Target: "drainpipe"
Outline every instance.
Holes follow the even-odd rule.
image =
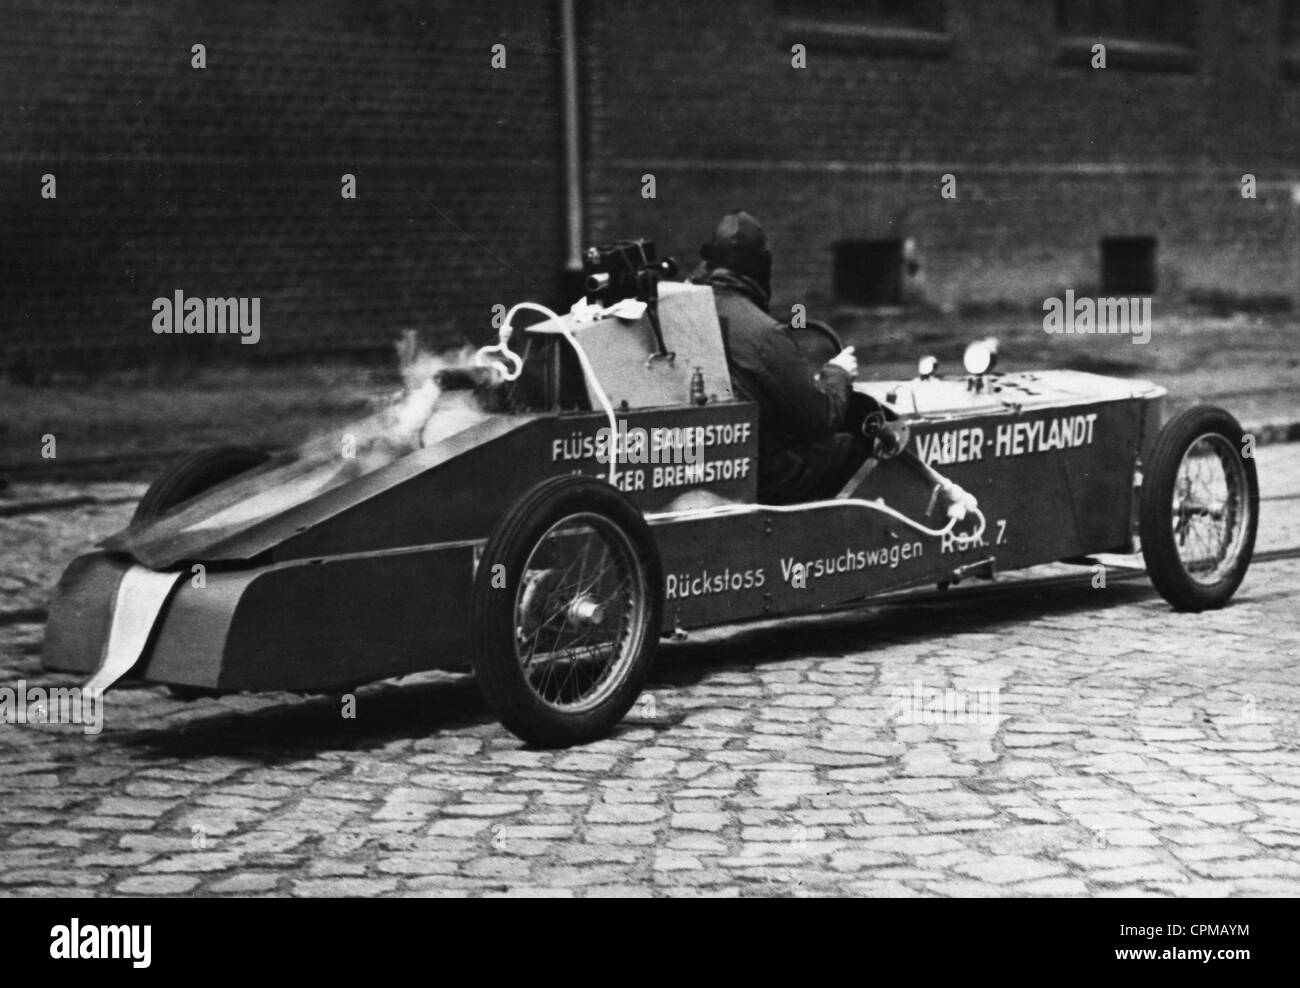
[[[562,42],[564,171],[566,222],[566,259],[560,282],[566,305],[582,293],[583,212],[580,151],[578,75],[578,54],[575,0],[560,0],[560,13]]]

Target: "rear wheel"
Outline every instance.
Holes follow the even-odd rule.
[[[1251,559],[1257,529],[1259,496],[1256,465],[1253,457],[1243,455],[1243,430],[1235,418],[1222,409],[1200,405],[1176,416],[1160,432],[1142,482],[1139,510],[1139,532],[1148,573],[1155,587],[1176,610],[1195,611],[1218,608],[1228,601],[1242,581]]]
[[[489,706],[507,728],[529,744],[559,748],[607,736],[636,701],[653,660],[662,621],[662,573],[650,526],[628,499],[604,482],[569,475],[542,482],[519,499],[497,526],[485,546],[476,574],[471,621],[476,679]]]
[[[132,518],[132,523],[150,521],[166,513],[180,504],[203,493],[219,484],[266,462],[271,456],[264,451],[242,446],[223,446],[198,451],[177,462],[154,480],[137,506]]]
[[[154,520],[182,503],[203,493],[219,484],[266,462],[270,457],[268,453],[250,447],[236,446],[223,446],[197,451],[179,461],[156,478],[138,504],[132,518],[132,524]],[[218,691],[197,687],[167,685],[167,690],[174,698],[187,701],[218,695]]]

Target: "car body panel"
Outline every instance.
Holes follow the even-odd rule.
[[[1136,478],[1160,424],[1163,390],[1151,384],[1067,371],[985,375],[856,385],[910,428],[909,450],[976,497],[987,522],[982,538],[965,541],[921,532],[943,527],[929,482],[897,462],[869,460],[838,499],[784,508],[757,504],[758,407],[720,395],[700,406],[691,369],[650,359],[648,327],[641,321],[575,321],[572,328],[603,369],[647,377],[610,384],[625,400],[612,409],[619,431],[648,438],[625,449],[612,478],[649,520],[663,565],[664,634],[719,624],[839,608],[885,592],[1130,547]],[[102,668],[123,577],[132,567],[177,574],[130,675],[143,680],[224,691],[334,688],[429,669],[463,669],[471,664],[470,619],[476,560],[490,534],[520,496],[546,478],[572,473],[609,480],[610,466],[597,452],[610,417],[601,409],[490,415],[370,470],[348,461],[338,435],[318,438],[151,520],[128,527],[67,567],[52,602],[43,656],[46,668],[89,675]],[[719,328],[694,288],[664,293],[671,338],[719,375]],[[691,324],[707,338],[687,348]],[[679,462],[693,438],[699,459]],[[646,408],[677,393],[675,404]]]
[[[860,504],[877,498],[931,528],[941,520],[927,514],[929,495],[910,475],[883,462],[868,471],[848,501],[776,509],[752,503],[752,468],[745,478],[712,484],[653,485],[655,464],[624,466],[646,472],[652,486],[641,492],[664,566],[665,632],[837,608],[885,592],[958,578],[974,568],[1005,570],[1091,553],[1124,549],[1130,536],[1135,471],[1144,443],[1156,431],[1159,395],[1080,404],[1044,403],[1032,411],[983,409],[911,419],[911,446],[978,498],[989,524],[982,540],[965,545],[953,538],[933,538]],[[284,525],[287,538],[250,564],[215,557],[204,564],[200,581],[190,559],[172,565],[182,576],[135,674],[145,680],[220,690],[325,689],[428,669],[465,669],[470,663],[467,622],[475,559],[502,507],[545,476],[577,471],[603,477],[603,465],[591,458],[565,459],[564,444],[581,455],[600,417],[589,414],[534,419],[472,448],[496,470],[495,490],[473,531],[463,501],[437,502],[461,516],[465,539],[392,547],[413,531],[397,522],[441,489],[438,473],[446,459],[340,511],[326,512],[308,541],[293,523]],[[45,652],[47,668],[90,674],[99,663],[117,581],[135,559],[110,547],[79,559],[65,572],[52,607]],[[718,508],[672,510],[666,496],[693,489],[738,493]],[[749,420],[753,406],[719,405],[712,422],[734,428]],[[647,427],[670,427],[681,420],[670,412],[629,416]],[[742,441],[716,449],[754,461],[753,430]],[[1080,442],[1066,448],[1040,449],[1052,437],[1054,421],[1058,443],[1067,423]],[[328,553],[330,539],[352,551]]]

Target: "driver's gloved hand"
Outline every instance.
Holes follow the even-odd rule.
[[[828,362],[829,365],[837,366],[846,371],[851,378],[856,378],[859,369],[854,346],[847,346]]]

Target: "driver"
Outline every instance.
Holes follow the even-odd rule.
[[[808,364],[787,328],[769,315],[771,259],[764,230],[752,215],[739,210],[726,214],[718,223],[711,241],[701,248],[703,263],[693,281],[712,286],[734,392],[740,399],[754,401],[759,407],[758,497],[762,504],[784,504],[835,497],[870,453],[870,443],[847,424],[853,380],[859,370],[852,346],[846,348],[820,368]]]

